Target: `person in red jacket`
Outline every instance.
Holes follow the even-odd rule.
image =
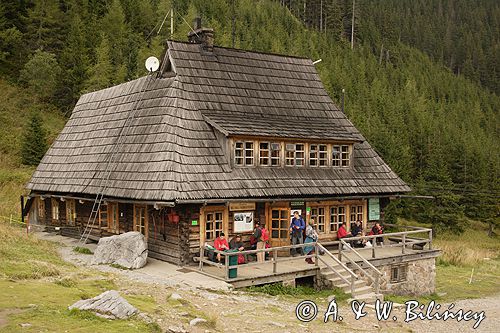
[[[219,251],[225,251],[229,250],[229,245],[227,239],[225,239],[225,235],[222,231],[216,239],[215,238],[214,245],[215,249]],[[217,253],[217,262],[220,263],[221,263],[221,254],[219,253]]]
[[[345,222],[343,222],[339,229],[338,228],[337,235],[338,239],[349,237],[351,236],[351,233],[348,233],[345,227]]]

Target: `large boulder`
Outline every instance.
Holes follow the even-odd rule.
[[[110,319],[126,319],[139,312],[136,308],[131,305],[114,290],[109,290],[91,299],[81,300],[68,307],[69,311],[73,309],[85,310],[94,312],[98,316]]]
[[[146,265],[148,253],[147,244],[144,235],[139,232],[128,232],[124,234],[101,238],[99,241],[92,260],[92,264],[115,264],[130,269],[135,269],[140,268]]]

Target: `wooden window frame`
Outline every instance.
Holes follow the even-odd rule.
[[[200,246],[204,246],[205,242],[212,242],[212,240],[206,240],[206,214],[208,213],[220,211],[223,212],[222,221],[223,231],[228,239],[229,237],[229,210],[227,206],[223,206],[217,205],[219,206],[203,206],[200,210]]]
[[[98,218],[98,223],[99,229],[103,229],[107,230],[108,228],[109,219],[108,216],[108,204],[107,202],[103,202],[99,207]]]
[[[345,205],[332,205],[330,206],[329,207],[329,215],[330,219],[329,224],[329,232],[332,233],[336,233],[341,225],[342,225],[342,222],[346,223],[347,221],[347,206]],[[341,214],[339,209],[343,209],[343,213]],[[333,213],[333,209],[335,209],[335,213]],[[343,217],[343,222],[342,220],[340,217]],[[332,228],[335,224],[336,227]],[[335,216],[335,219],[331,217]]]
[[[304,143],[293,143],[285,142],[285,161],[284,165],[287,167],[301,167],[301,168],[306,166],[306,146],[308,146]],[[297,146],[301,145],[303,150],[299,150],[298,151]],[[300,165],[297,164],[298,161],[302,161]],[[302,157],[298,157],[299,152],[301,155],[302,153]],[[288,164],[290,160],[294,164]],[[290,147],[293,146],[293,150],[288,148]]]
[[[134,204],[133,209],[133,230],[141,232],[145,237],[147,241],[149,233],[148,216],[148,206],[146,205]],[[140,214],[138,217],[138,213],[142,210],[144,210],[144,224],[143,224],[139,222],[138,224],[137,217],[141,218]],[[144,233],[143,234],[142,229],[144,229]]]
[[[311,167],[318,167],[319,165],[319,144],[313,143],[311,144],[309,144],[309,153],[308,166]]]
[[[37,210],[38,218],[42,218],[45,219],[46,217],[46,202],[39,197],[37,199]]]
[[[258,142],[259,152],[259,164],[260,166],[264,166],[266,167],[271,166],[271,143],[266,141],[260,141]],[[263,145],[267,145],[267,148],[263,148]],[[263,153],[267,154],[267,156],[263,156]]]
[[[353,146],[346,144],[332,144],[331,149],[331,161],[332,167],[341,168],[349,168],[351,165],[351,147]]]
[[[328,150],[329,152],[328,145],[326,144],[318,144],[318,166],[321,167],[328,167],[329,165]],[[323,160],[324,164],[322,165],[321,161],[322,162]],[[324,148],[324,150],[323,150],[320,148]]]
[[[310,218],[315,220],[316,229],[318,233],[319,234],[323,234],[327,233],[327,216],[328,206],[312,206],[311,209]],[[320,214],[320,210],[323,210],[323,214]],[[321,218],[319,217],[322,217],[322,223],[320,223]],[[323,230],[321,230],[321,225],[322,227]],[[313,211],[317,211],[316,213]]]
[[[74,199],[67,199],[66,202],[66,221],[68,225],[74,226],[76,222],[77,213],[76,212],[76,203]]]
[[[349,213],[349,220],[351,225],[357,221],[359,220],[364,227],[365,223],[364,218],[364,213],[365,209],[363,204],[351,204],[349,208],[350,212]],[[353,218],[354,215],[354,220]]]
[[[108,232],[119,234],[120,230],[119,215],[119,204],[116,202],[108,202],[107,212],[108,222],[107,220],[108,229],[107,227]]]
[[[286,140],[256,139],[235,138],[231,140],[233,166],[238,167],[302,167],[323,168],[327,167],[342,168],[351,168],[353,164],[353,143],[323,143],[306,140],[305,142]]]
[[[402,263],[404,264],[400,264],[392,265],[390,267],[390,283],[400,283],[405,282],[407,281],[408,263]]]
[[[270,241],[277,241],[282,242],[283,239],[288,239],[290,234],[291,216],[291,209],[288,207],[283,207],[279,205],[277,206],[268,206],[267,211],[268,209],[268,220],[266,228],[269,232]],[[273,211],[278,211],[278,217],[273,217]],[[278,227],[273,227],[273,221],[277,221]],[[278,232],[278,237],[274,237],[274,231]],[[286,217],[281,216],[285,212]],[[283,222],[285,223],[285,227],[282,227]],[[286,235],[282,237],[284,232]]]
[[[205,212],[205,239],[209,241],[215,241],[216,238],[220,236],[221,233],[224,233],[224,210],[218,210],[214,211]],[[209,224],[212,227],[208,228]],[[207,234],[211,234],[210,236]]]
[[[244,140],[235,140],[234,143],[234,150],[233,148],[234,156],[233,160],[235,166],[242,167],[250,167],[256,165],[256,159],[255,155],[256,147],[256,142],[258,145],[258,141]],[[238,155],[237,151],[241,153],[241,155]],[[248,147],[249,144],[252,147]],[[251,160],[251,163],[248,162]],[[241,145],[241,147],[237,146]],[[241,160],[241,162],[237,161]]]
[[[51,217],[53,221],[59,221],[60,217],[59,201],[56,199],[52,198],[51,201]]]
[[[237,166],[243,166],[245,165],[244,150],[244,141],[235,141],[234,144],[234,165]],[[241,147],[238,146],[241,145]]]

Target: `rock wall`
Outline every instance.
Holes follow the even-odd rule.
[[[415,296],[429,295],[435,291],[435,281],[436,275],[435,258],[428,258],[424,259],[416,260],[396,264],[398,265],[407,264],[406,279],[400,282],[391,282],[391,270],[394,265],[393,264],[381,265],[376,266],[382,273],[380,288],[380,292],[383,294],[389,294]],[[371,280],[367,277],[363,277],[367,283],[367,284],[372,285]],[[358,274],[360,272],[354,271]]]
[[[410,261],[406,263],[408,266],[407,270],[406,281],[395,283],[390,283],[391,275],[391,265],[382,266],[377,268],[382,271],[383,275],[381,286],[381,293],[389,293],[399,295],[407,295],[416,296],[427,295],[435,292],[435,287],[436,271],[435,258],[429,258],[418,260]]]
[[[383,274],[381,279],[380,292],[383,294],[388,294],[418,296],[427,295],[435,292],[435,281],[436,275],[435,258],[428,258],[426,259],[415,260],[404,263],[408,265],[407,268],[405,281],[395,283],[391,283],[391,269],[393,265],[389,264],[376,266]],[[328,289],[335,287],[332,282],[320,274],[318,274],[314,280],[314,286],[317,290]],[[361,278],[365,280],[367,284],[373,286],[371,280],[367,277],[361,276]],[[356,269],[355,274],[361,275]]]

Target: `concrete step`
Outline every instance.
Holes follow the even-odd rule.
[[[348,299],[348,303],[350,303],[354,300],[356,300],[360,302],[364,302],[368,304],[374,304],[378,298],[379,299],[382,301],[383,301],[383,295],[381,294],[377,294],[373,292],[369,292],[371,293],[362,294],[355,296],[352,298]]]
[[[320,271],[321,275],[328,279],[340,279],[339,274],[345,278],[348,279],[350,279],[351,275],[346,271],[337,271],[337,273],[334,272],[330,270],[326,271]]]
[[[365,286],[356,287],[356,285],[352,294],[354,296],[361,295],[373,292],[373,288],[371,286],[363,285]]]
[[[336,284],[332,282],[332,284],[336,287],[341,289],[348,293],[352,292],[351,291],[351,285],[346,283],[342,281],[342,283],[338,283]],[[360,280],[356,280],[354,283],[354,288],[355,290],[366,286],[366,285],[365,281]]]

